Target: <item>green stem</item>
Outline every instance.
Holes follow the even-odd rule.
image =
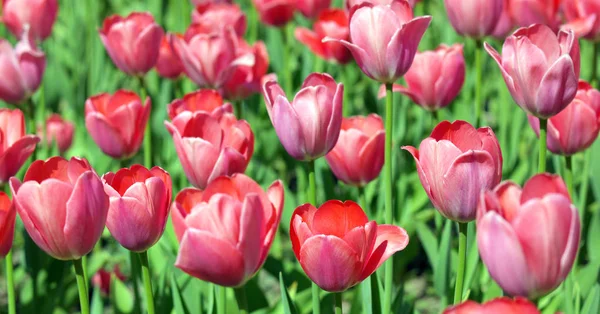
[[[245,286],[241,286],[243,287],[235,288],[234,290],[236,297],[238,305],[239,313],[242,314],[247,314],[249,313],[247,299]]]
[[[243,109],[244,104],[242,100],[240,100],[233,102],[234,104],[235,114],[238,120],[239,119],[243,119]]]
[[[316,190],[315,162],[316,161],[312,160],[308,162],[309,170],[308,176],[309,186],[308,200],[313,206],[317,207]],[[314,314],[320,314],[320,298],[319,296],[320,292],[320,288],[313,282],[311,287],[312,297],[312,306]]]
[[[467,235],[468,223],[458,223],[459,233],[459,238],[458,259],[459,257],[458,265],[456,281],[455,286],[454,301],[454,305],[461,303],[462,299],[463,288],[464,276],[466,265],[466,257]]]
[[[78,287],[80,303],[81,310],[81,314],[89,314],[89,310],[88,293],[86,287],[86,279],[84,273],[82,264],[81,259],[77,259],[73,261],[75,269],[76,278]]]
[[[372,212],[366,208],[368,208],[368,203],[366,193],[366,188],[363,186],[359,186],[361,187],[358,187],[359,194],[359,198],[360,206],[365,210],[369,212]]]
[[[16,305],[15,296],[14,283],[13,268],[12,251],[11,249],[5,257],[6,271],[7,292],[8,302],[8,314],[16,314]]]
[[[150,111],[150,116],[146,125],[143,143],[144,149],[144,166],[148,168],[152,167],[152,156],[151,133],[152,115]],[[145,105],[145,101],[148,96],[147,89],[145,83],[144,78],[140,76],[139,78],[140,90],[140,97],[143,105]]]
[[[475,117],[474,121],[476,126],[483,120],[482,113],[483,109],[483,105],[481,89],[482,85],[482,74],[483,68],[482,63],[483,45],[481,40],[476,40],[475,43],[476,47],[475,48],[475,66],[476,70],[475,85]]]
[[[147,310],[148,314],[154,314],[155,312],[154,300],[153,295],[151,277],[149,267],[149,263],[148,258],[147,251],[144,251],[138,254],[140,259],[145,292],[147,306]]]
[[[339,68],[341,75],[342,81],[345,87],[343,91],[343,104],[342,109],[343,113],[343,117],[347,117],[351,116],[352,112],[352,106],[351,106],[349,101],[347,101],[348,99],[348,93],[351,86],[348,73],[348,67],[344,65],[340,65]]]
[[[568,191],[572,199],[574,200],[575,195],[574,194],[573,175],[573,171],[572,156],[565,156],[565,166],[566,164],[564,176]]]
[[[130,251],[130,263],[131,279],[133,284],[134,300],[134,305],[135,309],[139,309],[140,300],[139,291],[138,279],[139,277],[139,269],[137,264],[138,260],[138,259],[135,252]],[[134,313],[138,313],[140,311],[135,310]]]
[[[220,314],[226,314],[226,288],[221,286],[215,285],[216,298],[217,304],[217,313]]]
[[[599,87],[600,79],[598,76],[598,69],[597,71],[598,63],[598,58],[600,58],[600,42],[598,43],[593,44],[593,50],[592,61],[591,68],[592,66],[592,71],[590,80],[589,80],[591,84],[595,85],[597,89]]]
[[[578,201],[578,206],[580,213],[581,219],[584,219],[585,207],[587,204],[587,198],[590,178],[589,175],[590,174],[591,158],[592,152],[589,148],[584,154],[584,162],[582,174],[583,180],[580,187],[580,191]]]
[[[335,314],[343,314],[342,307],[342,292],[337,292],[339,293],[334,293],[334,304]]]
[[[293,81],[292,83],[293,78],[290,67],[291,62],[290,39],[288,28],[291,23],[288,24],[280,28],[281,32],[283,45],[282,49],[283,51],[282,56],[283,58],[282,63],[283,67],[282,69],[283,79],[283,83],[286,95],[292,95]]]
[[[385,123],[385,141],[384,164],[385,205],[385,223],[392,225],[393,223],[393,185],[392,181],[393,177],[392,156],[392,143],[394,119],[393,102],[393,84],[389,82],[386,86]],[[384,292],[383,313],[390,313],[391,311],[392,296],[393,292],[393,263],[391,257],[385,264]]]
[[[544,173],[546,170],[546,155],[547,125],[547,119],[544,119],[540,118],[539,121],[540,126],[539,139],[539,158],[538,173]]]

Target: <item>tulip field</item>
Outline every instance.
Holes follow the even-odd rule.
[[[414,314],[600,314],[600,110],[600,0],[84,0],[3,0],[0,15],[0,255],[0,313],[246,314],[251,313]]]

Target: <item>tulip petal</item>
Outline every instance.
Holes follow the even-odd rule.
[[[413,62],[419,44],[431,21],[431,16],[422,16],[414,19],[403,25],[391,38],[386,48],[385,59],[387,62],[388,71],[392,71],[388,73],[390,80],[395,80],[399,77],[403,76],[409,69]]]
[[[383,263],[395,253],[404,249],[409,244],[409,237],[406,231],[401,227],[390,225],[378,225],[376,230],[377,234],[374,246],[374,249],[368,261],[364,266],[359,280],[361,281],[365,279],[378,269]]]
[[[369,220],[365,213],[359,205],[351,201],[347,201],[343,203],[339,201],[331,200],[321,205],[314,215],[312,227],[312,231],[316,234],[332,235],[341,239],[344,238],[345,234],[354,228],[364,226]]]
[[[242,255],[244,259],[244,272],[246,277],[253,275],[261,265],[261,258],[263,254],[263,241],[265,234],[265,217],[262,203],[258,194],[253,193],[246,195],[243,204],[240,219],[240,224],[239,241],[236,248]]]
[[[543,77],[539,86],[536,103],[539,107],[537,112],[533,112],[537,117],[546,118],[557,114],[565,108],[574,98],[577,92],[578,80],[575,74],[572,59],[567,55],[563,55],[550,67]]]
[[[10,177],[16,175],[19,170],[35,149],[36,145],[40,140],[39,137],[32,135],[26,135],[18,140],[4,151],[4,153],[0,155],[0,184],[8,181]]]
[[[306,152],[303,127],[301,126],[298,115],[292,106],[286,98],[282,96],[277,96],[273,109],[272,121],[276,132],[279,138],[281,143],[289,154],[295,159],[302,160],[306,158]]]
[[[103,115],[94,112],[86,115],[86,127],[90,135],[103,152],[113,158],[122,158],[125,150],[125,144],[120,134]]]
[[[535,199],[539,199],[543,198],[546,194],[558,194],[562,195],[568,199],[570,199],[569,193],[567,188],[562,178],[556,175],[544,174],[538,174],[529,179],[524,185],[520,200],[520,204],[524,204],[530,200]]]

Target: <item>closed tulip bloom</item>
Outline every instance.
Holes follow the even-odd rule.
[[[562,1],[562,10],[568,22],[567,27],[573,29],[578,37],[584,37],[592,41],[596,42],[600,41],[600,0],[574,0],[570,1]]]
[[[297,1],[297,5],[298,9],[305,17],[310,18],[316,18],[322,10],[328,9],[331,5],[331,0],[301,0]]]
[[[40,141],[39,137],[32,135],[27,135],[25,128],[25,121],[23,113],[18,109],[11,110],[9,109],[0,109],[0,185],[8,182],[9,178],[17,174],[17,173],[34,151],[37,143]]]
[[[52,146],[55,142],[58,149],[61,154],[62,154],[70,148],[72,144],[74,132],[74,125],[72,122],[65,120],[58,114],[52,114],[47,118],[45,126],[45,131],[39,127],[38,131],[38,135],[41,139],[45,138],[45,144],[48,146]]]
[[[267,74],[269,66],[269,58],[266,46],[262,41],[256,41],[252,47],[242,40],[240,40],[240,48],[242,52],[253,56],[254,60],[254,65],[241,65],[235,68],[229,79],[225,82],[220,90],[224,97],[230,100],[243,100],[254,94],[260,93],[262,84],[266,80],[272,80],[273,74]]]
[[[430,136],[421,142],[419,149],[409,146],[401,147],[411,153],[415,160],[418,174],[421,182],[434,207],[445,217],[458,222],[468,222],[476,219],[476,211],[480,193],[494,187],[500,182],[502,174],[502,156],[499,144],[491,128],[487,127],[476,129],[466,121],[456,121],[452,123],[445,120],[435,127]]]
[[[57,16],[58,10],[58,5],[57,0],[2,0],[2,15],[1,19],[11,33],[17,37],[22,38],[27,29],[35,40],[43,40],[50,36],[52,28]]]
[[[109,172],[102,177],[104,184],[104,190],[109,197],[110,203],[106,225],[111,234],[122,246],[131,251],[138,252],[146,251],[156,243],[163,234],[169,212],[171,202],[172,188],[170,175],[158,166],[148,170],[140,165],[134,165],[130,168],[123,168],[115,173]]]
[[[184,71],[183,66],[178,56],[174,52],[168,40],[168,36],[163,36],[156,65],[156,69],[159,75],[162,77],[170,79],[177,79],[182,75]],[[183,37],[179,34],[175,34],[172,36],[176,36]]]
[[[413,18],[412,8],[406,0],[394,0],[388,5],[375,5],[366,1],[352,8],[350,19],[350,41],[326,37],[323,42],[339,42],[345,45],[351,52],[362,71],[371,78],[382,83],[392,83],[405,74],[411,66],[420,41],[431,20],[430,16]]]
[[[395,253],[402,250],[408,245],[409,237],[405,230],[397,226],[389,225],[379,225],[374,221],[370,221],[360,206],[352,201],[329,200],[317,208],[310,204],[305,204],[297,208],[292,215],[290,230],[290,236],[294,253],[308,277],[322,289],[331,292],[339,292],[344,291],[358,284],[372,274],[382,264]]]
[[[120,90],[113,95],[107,93],[103,93],[92,97],[87,100],[85,106],[85,112],[86,128],[95,142],[104,153],[109,156],[115,158],[128,158],[136,154],[142,142],[146,125],[148,121],[151,109],[151,105],[150,98],[147,98],[144,105],[138,95],[130,91]]]
[[[13,242],[16,213],[16,210],[7,194],[1,191],[0,192],[0,258],[4,258],[8,253],[11,250]]]
[[[497,23],[491,35],[493,37],[497,39],[504,40],[511,32],[514,28],[515,24],[511,15],[510,8],[510,4],[511,0],[504,0],[503,10]]]
[[[580,81],[575,99],[561,112],[548,120],[548,135],[547,146],[549,150],[555,154],[569,156],[585,150],[591,146],[598,136],[600,129],[600,92],[584,81]],[[529,115],[529,123],[534,130],[539,136],[539,119]]]
[[[352,60],[352,56],[349,50],[344,46],[338,42],[321,42],[326,37],[349,41],[350,39],[349,21],[346,11],[339,9],[326,9],[320,13],[313,25],[313,30],[305,28],[296,28],[295,33],[296,39],[308,47],[313,53],[322,58],[330,61],[334,61],[343,64],[347,63]]]
[[[504,0],[444,0],[445,6],[449,21],[458,34],[469,37],[477,38],[481,38],[492,34],[501,16],[503,9]]]
[[[27,35],[21,39],[17,45],[13,48],[9,42],[0,38],[0,99],[11,104],[19,104],[27,100],[39,87],[45,70],[46,63],[45,54],[36,48],[34,43]]]
[[[513,299],[506,297],[500,297],[487,302],[483,304],[479,304],[473,301],[469,300],[458,305],[450,307],[444,311],[444,314],[540,314],[535,305],[525,298],[517,297]]]
[[[205,3],[197,6],[192,12],[192,23],[203,29],[205,33],[220,32],[226,28],[233,28],[238,36],[242,36],[246,33],[247,24],[246,17],[238,5],[222,3]]]
[[[280,27],[286,24],[293,19],[294,14],[297,8],[297,0],[253,0],[254,5],[259,14],[260,20],[264,23],[271,26]]]
[[[350,185],[363,186],[376,178],[381,171],[384,161],[384,150],[385,134],[383,121],[377,114],[372,114],[366,117],[358,116],[347,118],[343,118],[339,138],[336,145],[325,157],[332,171],[337,178],[345,183]]]
[[[229,103],[224,103],[222,96],[217,91],[209,89],[201,89],[194,92],[186,94],[182,99],[176,99],[167,106],[167,108],[169,119],[173,120],[178,115],[183,112],[204,112],[212,115],[218,119],[225,113],[229,113],[233,114],[233,106]]]
[[[223,286],[232,287],[241,287],[257,273],[264,263],[280,222],[284,199],[284,190],[281,181],[276,181],[265,191],[252,179],[242,174],[237,174],[230,177],[219,177],[203,191],[191,188],[182,190],[177,196],[173,205],[172,218],[175,233],[180,245],[175,266],[194,277]]]
[[[570,271],[579,247],[580,235],[580,219],[577,210],[572,203],[564,183],[558,175],[538,174],[527,181],[522,189],[512,182],[504,182],[492,190],[482,194],[477,214],[477,241],[480,255],[491,276],[506,293],[516,296],[524,296],[533,299],[549,293],[561,284]]]
[[[557,36],[548,26],[536,24],[529,27],[519,29],[504,41],[502,56],[486,42],[485,49],[496,61],[501,71],[507,86],[515,102],[528,113],[537,117],[546,119],[559,113],[572,101],[576,94],[580,67],[579,45],[572,31],[560,31]]]
[[[237,120],[233,114],[224,114],[218,119],[205,112],[183,112],[178,115],[170,122],[165,121],[165,125],[173,138],[175,147],[184,171],[190,183],[196,187],[203,189],[212,181],[221,175],[231,175],[244,172],[252,156],[254,148],[254,135],[248,123],[244,120]]]
[[[108,211],[109,203],[108,197],[104,191],[101,179],[97,175],[86,160],[73,157],[69,160],[59,157],[53,157],[45,161],[41,160],[34,161],[25,174],[23,184],[16,177],[10,178],[10,186],[16,208],[26,230],[36,245],[52,257],[61,260],[73,260],[78,259],[90,252],[98,241],[104,229]]]
[[[340,132],[342,120],[343,84],[337,84],[331,76],[327,74],[313,73],[306,78],[300,90],[296,95],[291,103],[287,99],[285,93],[276,81],[271,81],[264,84],[263,91],[269,117],[282,144],[288,153],[294,158],[300,160],[313,160],[325,155],[335,146]]]
[[[510,0],[510,9],[512,17],[518,27],[527,27],[533,24],[542,24],[546,25],[554,30],[558,30],[561,20],[559,16],[559,11],[561,3],[571,2],[572,1],[552,0]]]
[[[100,37],[109,55],[115,64],[120,70],[129,75],[142,76],[152,69],[157,63],[163,35],[163,31],[160,26],[156,23],[152,15],[146,12],[136,12],[129,14],[126,18],[116,15],[110,16],[104,20],[103,26],[99,31]]]

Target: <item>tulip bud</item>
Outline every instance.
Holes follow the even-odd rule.
[[[50,36],[52,28],[57,16],[58,10],[58,5],[57,0],[4,0],[2,3],[2,15],[1,19],[11,33],[21,39],[28,30],[33,39],[38,40],[43,40]]]
[[[0,184],[6,183],[10,177],[16,175],[19,170],[34,151],[37,143],[40,141],[39,137],[32,135],[26,135],[24,114],[18,109],[11,110],[9,109],[0,109]]]

